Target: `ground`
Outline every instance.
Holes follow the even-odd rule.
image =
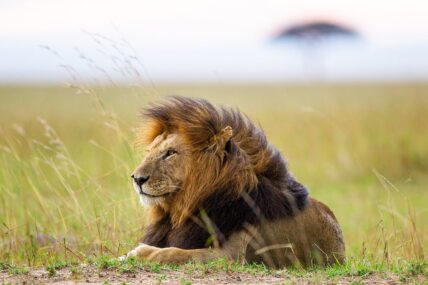
[[[400,275],[379,273],[365,276],[329,278],[320,274],[312,276],[291,276],[283,271],[269,275],[257,275],[237,273],[207,273],[203,275],[193,275],[171,270],[160,273],[152,273],[144,271],[138,271],[134,273],[121,273],[109,270],[99,270],[92,268],[84,267],[80,274],[72,274],[69,269],[58,270],[55,276],[50,277],[47,271],[43,269],[32,269],[28,274],[11,276],[6,273],[0,273],[0,281],[7,283],[24,283],[31,284],[38,283],[67,284],[80,283],[128,283],[153,284],[350,284],[407,284],[415,282],[422,284],[426,277],[422,276],[414,276],[412,279],[400,280]]]
[[[427,280],[426,271],[403,271],[399,273],[364,270],[348,271],[340,271],[339,267],[333,270],[314,269],[310,270],[269,270],[263,267],[241,266],[231,266],[227,268],[209,265],[208,266],[192,264],[179,267],[172,267],[157,265],[140,266],[127,264],[119,265],[81,264],[70,266],[58,266],[58,268],[33,268],[19,272],[7,270],[0,271],[0,282],[6,283],[23,283],[32,284],[37,283],[68,284],[79,283],[95,283],[112,284],[122,283],[159,284],[411,284],[426,284]]]

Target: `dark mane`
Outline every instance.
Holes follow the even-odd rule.
[[[308,191],[304,186],[297,182],[287,169],[286,161],[275,147],[269,144],[263,131],[247,117],[235,109],[214,106],[206,100],[181,97],[171,97],[164,103],[152,106],[144,111],[143,116],[145,120],[139,139],[148,144],[163,132],[180,134],[192,149],[195,156],[195,164],[184,183],[183,190],[178,193],[169,212],[156,211],[158,215],[147,229],[143,242],[161,247],[172,246],[183,248],[207,247],[207,240],[214,234],[220,244],[232,233],[241,229],[246,225],[257,225],[261,219],[274,220],[295,214],[305,206],[308,198]],[[224,142],[221,138],[223,130],[228,127],[233,131],[233,135]],[[210,222],[207,226],[207,216]]]

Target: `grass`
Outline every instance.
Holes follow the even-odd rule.
[[[399,272],[406,278],[414,272],[418,275],[425,270],[428,226],[428,185],[428,85],[359,86],[343,85],[334,86],[163,86],[156,89],[158,94],[179,94],[206,98],[214,102],[238,107],[262,126],[271,142],[283,151],[295,176],[311,189],[311,195],[328,204],[334,211],[342,226],[347,246],[348,263],[344,266],[328,268],[323,273],[332,278],[339,275],[361,275],[384,271]],[[55,87],[4,87],[0,91],[0,269],[13,271],[41,265],[54,275],[61,266],[67,266],[78,272],[78,264],[92,262],[99,268],[114,268],[125,273],[143,269],[133,263],[115,263],[112,258],[123,254],[134,246],[141,234],[140,229],[145,220],[143,210],[130,184],[129,175],[142,157],[142,152],[133,143],[135,129],[138,125],[138,110],[152,100],[158,99],[161,95],[147,95],[144,88],[106,87],[80,89],[79,95],[74,89]],[[195,265],[179,268],[188,272],[202,270],[245,270],[259,273],[268,270],[247,265],[242,268],[221,264],[201,268]],[[148,270],[162,274],[163,266],[151,264]],[[315,270],[294,274],[316,274]]]
[[[85,272],[84,267],[91,266],[97,269],[99,276],[104,276],[102,272],[116,272],[122,274],[132,274],[138,272],[146,272],[150,274],[155,274],[158,283],[168,280],[171,272],[183,272],[184,276],[180,278],[180,282],[188,282],[193,283],[189,279],[196,277],[200,279],[215,274],[239,275],[248,274],[257,277],[269,275],[294,280],[291,278],[303,278],[313,283],[318,283],[322,284],[322,280],[337,280],[341,278],[348,278],[366,280],[372,275],[377,274],[398,274],[400,282],[419,284],[414,278],[428,274],[428,261],[410,262],[404,261],[396,265],[392,268],[384,264],[373,263],[367,260],[348,260],[344,265],[333,265],[324,269],[316,268],[300,269],[302,268],[293,268],[286,270],[268,268],[260,264],[245,264],[228,261],[221,259],[214,260],[207,263],[198,263],[192,262],[182,265],[166,264],[164,265],[135,259],[131,259],[119,261],[118,259],[107,256],[100,256],[95,259],[87,259],[84,264],[72,263],[68,264],[62,261],[55,262],[51,262],[45,269],[49,277],[53,277],[57,275],[57,271],[66,268],[76,279]],[[11,275],[26,274],[29,272],[29,268],[3,264],[0,270],[7,270]]]

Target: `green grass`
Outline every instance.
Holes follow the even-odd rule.
[[[157,282],[168,281],[168,274],[172,271],[178,271],[182,272],[186,275],[179,280],[188,281],[185,276],[204,278],[202,277],[220,273],[231,274],[250,274],[256,277],[272,275],[279,276],[286,278],[303,278],[309,281],[322,284],[324,279],[335,280],[339,280],[345,277],[350,277],[354,279],[369,279],[371,275],[378,274],[385,274],[386,277],[392,274],[397,274],[401,282],[413,282],[415,277],[420,276],[428,275],[428,261],[413,262],[403,261],[391,267],[385,264],[373,263],[368,260],[348,260],[344,265],[335,265],[322,269],[316,267],[303,269],[302,268],[276,269],[268,268],[260,264],[245,264],[219,259],[205,263],[191,262],[183,265],[165,264],[159,264],[132,258],[120,261],[109,256],[100,256],[95,259],[91,259],[85,260],[84,264],[88,264],[98,269],[99,273],[108,271],[113,272],[133,274],[140,271],[155,274]],[[69,268],[70,273],[78,278],[85,270],[76,263],[72,263],[68,264],[62,261],[52,262],[45,268],[47,273],[50,277],[56,276],[56,271],[65,268]],[[11,275],[24,274],[30,272],[28,268],[24,266],[15,266],[7,264],[2,264],[1,270],[7,270]]]
[[[142,151],[134,146],[134,133],[138,123],[138,110],[165,93],[203,97],[215,102],[238,107],[262,126],[271,142],[283,151],[295,176],[311,189],[311,194],[331,207],[342,225],[347,246],[348,264],[337,268],[329,268],[324,272],[329,276],[348,274],[363,275],[375,271],[398,270],[404,274],[421,271],[420,266],[425,267],[428,226],[428,115],[428,85],[358,86],[163,86],[148,94],[144,88],[81,88],[79,95],[74,89],[54,87],[0,87],[0,264],[20,268],[43,266],[54,273],[60,264],[69,266],[92,260],[101,268],[117,267],[125,273],[136,269],[133,264],[116,264],[110,259],[121,255],[136,245],[145,215],[131,186],[129,175],[142,157]],[[162,267],[152,264],[150,271],[162,272]],[[244,270],[265,270],[246,265]],[[196,266],[184,266],[183,270],[196,270]],[[239,270],[227,267],[223,270]]]

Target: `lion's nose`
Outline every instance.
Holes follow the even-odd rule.
[[[135,182],[137,185],[141,187],[144,183],[148,181],[150,176],[137,176],[133,174],[132,176],[131,174],[131,177]]]

